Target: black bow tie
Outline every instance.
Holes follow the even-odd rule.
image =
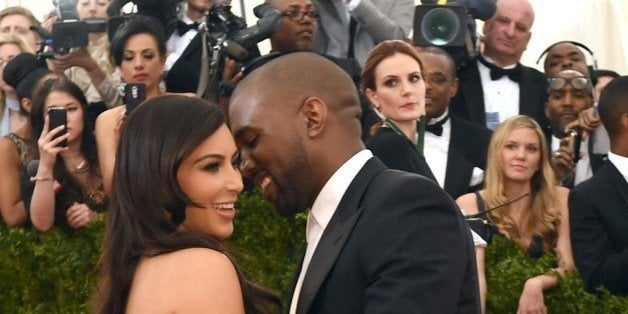
[[[480,55],[478,58],[479,61],[488,68],[490,69],[490,74],[491,80],[497,80],[504,76],[508,76],[509,79],[517,83],[521,81],[522,76],[522,72],[521,65],[518,63],[514,68],[508,69],[501,68],[494,64],[489,62]]]
[[[177,23],[177,31],[180,36],[184,35],[184,34],[190,30],[197,30],[199,25],[198,21],[191,24],[187,24],[184,22],[180,20]]]
[[[448,115],[441,120],[433,124],[430,124],[426,125],[426,131],[429,132],[430,132],[437,136],[441,136],[443,132],[443,124],[446,123],[449,117]]]

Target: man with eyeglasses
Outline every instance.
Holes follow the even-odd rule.
[[[558,179],[567,187],[571,187],[591,177],[593,173],[601,164],[601,160],[594,159],[589,153],[589,142],[588,138],[582,141],[578,133],[582,130],[571,122],[577,121],[579,113],[593,106],[593,86],[590,79],[582,73],[575,70],[565,70],[558,73],[555,77],[551,77],[548,82],[548,93],[549,97],[545,108],[545,112],[550,122],[552,136],[549,142],[553,152],[550,163]]]
[[[454,199],[464,194],[472,192],[480,188],[483,181],[486,164],[486,156],[492,132],[487,128],[467,121],[453,114],[448,108],[452,98],[456,93],[458,86],[458,80],[454,61],[443,49],[436,47],[416,47],[423,64],[423,75],[426,85],[426,111],[428,122],[424,150],[426,160],[439,185]]]
[[[414,0],[312,0],[321,13],[321,20],[313,51],[341,58],[355,58],[362,67],[369,52],[376,44],[389,39],[403,39],[408,38],[413,25],[414,9]]]

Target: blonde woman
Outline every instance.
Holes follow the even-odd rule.
[[[4,69],[7,63],[14,57],[22,52],[34,53],[25,40],[18,36],[0,33],[0,137],[12,132],[19,128],[27,120],[27,113],[20,108],[20,104],[15,89],[5,82],[2,78]]]
[[[520,297],[518,313],[546,312],[543,295],[544,291],[556,285],[560,276],[575,269],[570,243],[568,209],[567,205],[568,189],[556,186],[555,178],[548,161],[548,147],[540,126],[530,117],[518,115],[503,122],[494,133],[489,146],[485,188],[479,192],[463,195],[455,201],[466,214],[476,214],[486,209],[509,203],[508,205],[484,214],[484,218],[492,222],[497,232],[522,247],[530,257],[537,258],[547,253],[557,255],[559,264],[555,271],[527,279]],[[487,289],[484,268],[484,250],[477,250],[476,255],[483,309],[484,311]]]

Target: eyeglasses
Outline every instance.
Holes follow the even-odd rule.
[[[319,20],[320,18],[320,13],[317,11],[304,11],[295,10],[291,11],[286,11],[281,13],[282,16],[286,16],[287,17],[291,20],[297,22],[303,20],[304,16],[308,16],[310,19],[315,20]]]
[[[425,82],[429,84],[430,85],[442,86],[449,82],[455,78],[440,75],[437,75],[433,76],[425,76],[424,78]]]
[[[5,59],[0,58],[0,68],[4,68],[15,56],[11,55],[13,56],[10,56]]]
[[[576,76],[578,77],[567,78],[557,77],[548,79],[550,91],[559,90],[563,89],[567,84],[571,85],[575,90],[587,90],[591,88],[590,81],[586,77],[582,76]]]

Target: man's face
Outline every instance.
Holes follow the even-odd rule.
[[[311,206],[317,192],[313,191],[312,175],[309,171],[310,167],[304,143],[297,129],[297,121],[298,107],[293,104],[281,104],[291,100],[279,97],[271,97],[278,91],[262,90],[246,90],[231,99],[229,114],[229,119],[234,136],[241,155],[241,162],[240,167],[243,177],[252,179],[255,185],[263,191],[264,197],[274,204],[278,213],[285,216],[300,212]]]
[[[282,26],[271,38],[272,49],[284,54],[295,52],[307,52],[312,50],[314,36],[317,25],[317,20],[306,14],[302,14],[302,12],[314,12],[315,9],[310,0],[276,0],[271,2],[281,13],[293,12],[293,15],[284,15],[282,18]],[[298,16],[302,19],[297,19]]]
[[[531,37],[531,28],[533,20],[533,13],[528,5],[519,1],[509,0],[501,0],[497,2],[497,8],[495,13],[492,18],[486,21],[483,28],[485,53],[490,57],[494,58],[498,56],[502,57],[513,58],[518,61],[525,50]]]
[[[427,117],[430,119],[439,117],[445,112],[450,102],[451,98],[455,96],[458,85],[458,79],[454,77],[449,60],[444,56],[429,52],[419,52],[420,59],[423,63],[423,76],[426,83],[426,102],[425,102]]]
[[[553,134],[560,139],[566,136],[565,130],[565,126],[578,118],[578,114],[582,111],[592,106],[593,102],[592,95],[585,89],[576,88],[572,85],[579,85],[573,80],[581,80],[585,78],[583,74],[572,70],[568,70],[559,73],[556,77],[565,79],[564,85],[558,89],[551,89],[548,101],[545,108],[546,116],[549,118]]]
[[[571,69],[578,71],[586,76],[590,76],[589,73],[585,57],[581,51],[574,45],[570,43],[561,43],[554,46],[548,51],[544,66],[546,74],[550,77],[556,77],[560,71]]]

